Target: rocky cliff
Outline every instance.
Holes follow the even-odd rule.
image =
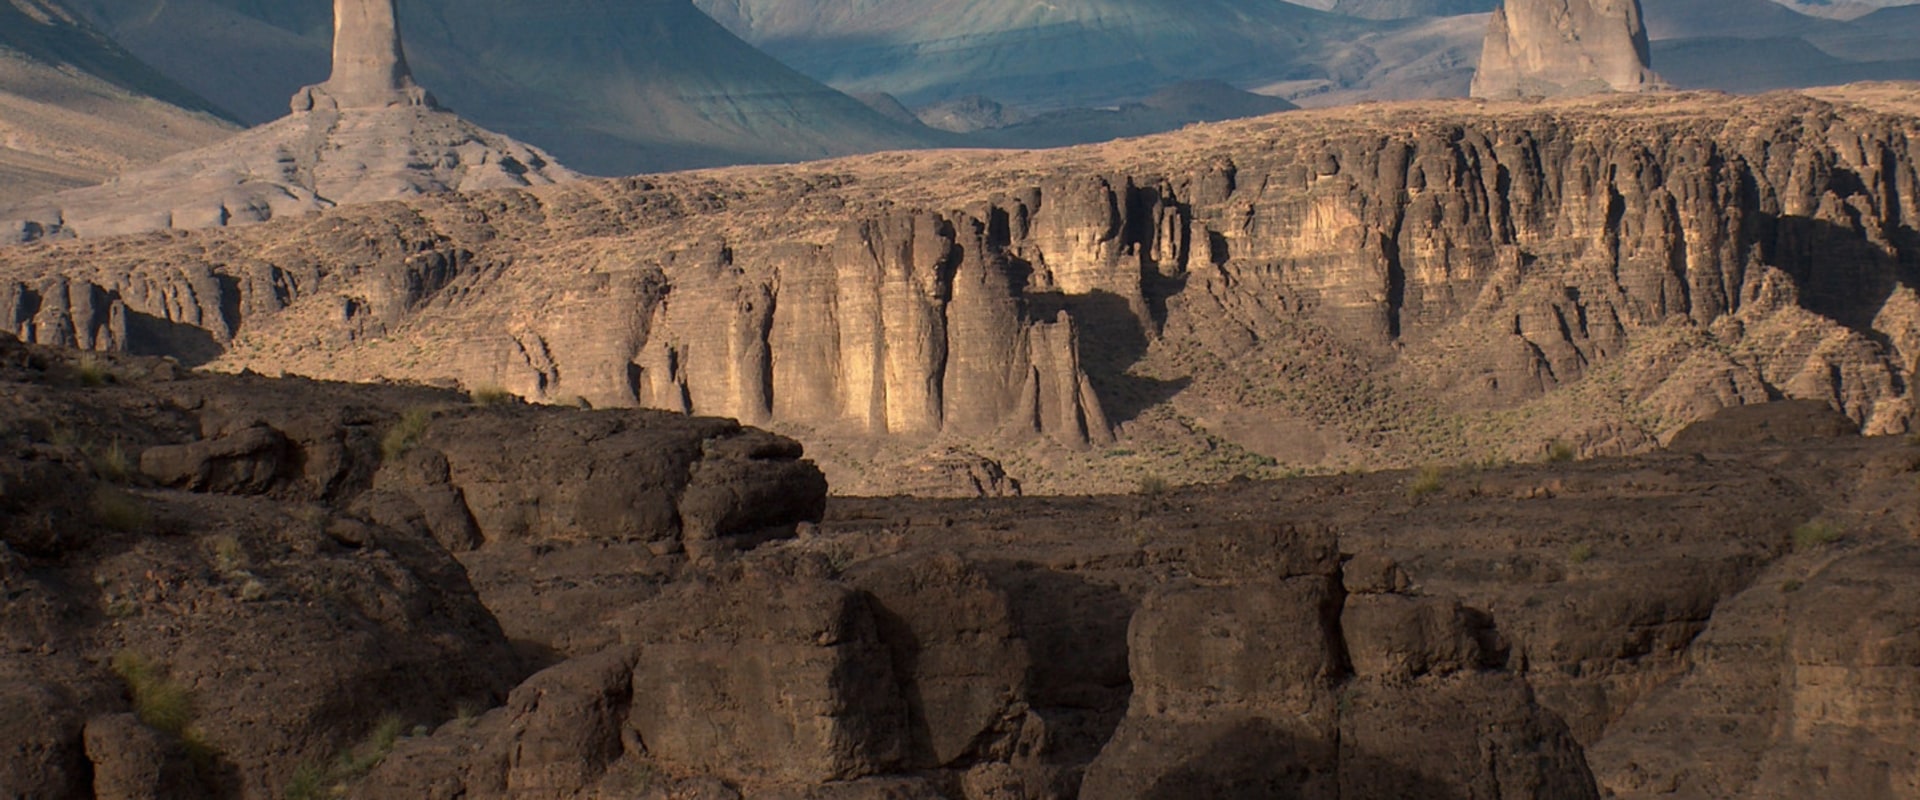
[[[1283,116],[1104,146],[1026,154],[896,154],[801,167],[735,170],[368,205],[246,232],[46,245],[0,253],[10,328],[35,341],[169,352],[222,365],[354,378],[395,377],[501,387],[529,398],[731,415],[801,435],[848,491],[888,491],[892,465],[959,442],[1003,461],[1030,490],[1128,486],[1157,474],[1200,480],[1301,468],[1544,456],[1556,442],[1585,455],[1641,451],[1718,408],[1785,396],[1826,401],[1877,435],[1914,425],[1908,384],[1920,346],[1913,118],[1841,92],[1830,100],[1669,95],[1525,106],[1403,105]]]
[[[1471,91],[1473,97],[1504,99],[1519,97],[1572,95],[1611,91],[1631,92],[1663,87],[1662,81],[1650,69],[1650,44],[1639,0],[1509,0],[1494,12]]]
[[[186,372],[169,360],[26,346],[0,336],[0,551],[0,785],[25,797],[704,798],[715,800],[1041,800],[1209,797],[1401,798],[1910,797],[1920,666],[1912,640],[1920,439],[1858,437],[1856,424],[1818,400],[1729,409],[1681,431],[1670,452],[1587,462],[1346,475],[1122,496],[1004,500],[833,499],[795,442],[724,421],[645,411],[532,407],[494,393]]]

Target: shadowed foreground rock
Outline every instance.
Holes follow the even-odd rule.
[[[715,419],[475,403],[441,390],[186,373],[170,362],[27,347],[0,340],[0,627],[0,782],[30,797],[279,797],[311,791],[374,800],[549,798],[557,800],[1069,800],[1220,798],[1430,799],[1652,797],[1909,799],[1920,665],[1910,634],[1920,556],[1920,442],[1857,437],[1823,408],[1791,403],[1726,413],[1681,438],[1706,446],[1627,459],[1327,477],[1106,497],[948,501],[905,498],[833,501],[792,442]]]

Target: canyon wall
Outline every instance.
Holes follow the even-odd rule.
[[[726,415],[818,440],[1096,443],[1184,435],[1207,453],[1238,446],[1295,466],[1377,464],[1486,453],[1522,458],[1558,438],[1591,455],[1641,450],[1721,407],[1788,397],[1828,401],[1873,433],[1901,433],[1915,424],[1908,385],[1920,347],[1920,188],[1912,118],[1792,95],[1758,99],[1665,95],[1533,106],[1410,105],[1280,116],[1106,146],[1027,154],[898,154],[810,166],[676,175],[342,209],[258,231],[45,245],[0,253],[1,326],[31,341],[182,354],[225,367],[498,386],[530,398]],[[1308,451],[1267,441],[1278,431],[1310,431],[1335,445]]]

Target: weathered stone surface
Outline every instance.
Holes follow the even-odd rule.
[[[72,700],[54,687],[11,680],[0,686],[0,757],[0,786],[20,797],[43,797],[55,800],[78,800],[92,796],[82,735],[84,721]]]
[[[695,582],[676,588],[632,611],[628,637],[642,652],[634,670],[630,724],[651,757],[675,772],[714,775],[741,783],[807,786],[883,773],[900,764],[907,745],[906,716],[887,647],[879,640],[868,599],[858,591],[819,579],[760,573],[714,583]]]
[[[114,714],[95,718],[86,724],[84,738],[87,757],[93,769],[93,796],[98,800],[190,800],[207,796],[208,790],[199,781],[184,745],[144,725],[133,714]]]
[[[1341,615],[1341,625],[1355,674],[1389,681],[1410,679],[1431,674],[1446,675],[1502,665],[1507,654],[1496,648],[1498,639],[1486,614],[1463,608],[1457,599],[1416,597],[1395,594],[1349,595]]]
[[[1650,68],[1650,46],[1639,0],[1508,0],[1494,12],[1471,91],[1473,97],[1498,99],[1586,94],[1609,91],[1634,92],[1665,87]]]
[[[1285,116],[1137,143],[1035,155],[919,154],[815,166],[662,177],[340,210],[264,240],[242,232],[125,247],[78,243],[0,254],[0,285],[24,286],[6,325],[48,340],[122,343],[108,315],[39,314],[86,282],[95,307],[125,305],[126,347],[240,368],[502,387],[533,401],[730,415],[805,438],[843,493],[892,494],[905,467],[956,444],[1004,464],[1029,493],[1132,490],[1153,473],[1217,480],[1296,469],[1542,458],[1557,442],[1582,457],[1644,452],[1720,408],[1782,398],[1827,400],[1872,435],[1906,432],[1916,413],[1907,392],[1920,343],[1920,296],[1902,279],[1917,218],[1912,119],[1843,91],[1827,98],[1621,97],[1534,106],[1405,105]],[[1042,436],[1070,445],[1059,452],[1024,449]]]
[[[925,557],[875,560],[847,576],[847,581],[871,596],[878,634],[891,652],[893,670],[907,706],[911,747],[904,766],[930,770],[986,754],[996,739],[1012,737],[1028,702],[1027,681],[1033,659],[1014,625],[1009,599],[984,573],[955,554],[935,554]]]
[[[339,109],[379,108],[395,105],[433,105],[431,99],[415,83],[406,61],[393,0],[334,0],[333,73],[326,83],[305,89],[293,100],[293,112],[311,111],[323,103]]]
[[[270,427],[259,425],[194,443],[151,448],[140,454],[140,470],[159,484],[187,490],[229,494],[262,494],[280,481],[288,467],[289,443],[284,434]]]
[[[1917,595],[1909,576],[1920,563],[1920,552],[1906,542],[1804,555],[1785,561],[1725,606],[1699,640],[1692,669],[1653,693],[1616,724],[1592,751],[1593,764],[1605,787],[1623,798],[1681,795],[1778,799],[1823,796],[1886,800],[1911,796],[1920,782],[1910,755],[1920,716],[1914,697],[1920,682],[1920,647],[1905,610]]]
[[[1856,436],[1860,434],[1859,424],[1837,410],[1829,403],[1816,400],[1801,400],[1725,408],[1679,431],[1667,444],[1667,450],[1695,453],[1744,448],[1767,444],[1788,445],[1804,441]]]

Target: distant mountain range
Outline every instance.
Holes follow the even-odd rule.
[[[1099,0],[1053,4],[1014,0],[628,0],[409,0],[401,11],[415,73],[448,107],[483,126],[540,146],[565,164],[591,174],[615,175],[725,164],[791,161],[888,149],[977,145],[1035,147],[1154,132],[1195,122],[1301,106],[1465,95],[1493,0]],[[14,84],[63,83],[50,108],[98,109],[95,92],[150,98],[208,126],[180,141],[205,142],[212,112],[251,126],[279,117],[297,88],[325,79],[331,30],[329,0],[0,0],[0,40]],[[1749,91],[1883,79],[1920,79],[1920,7],[1895,0],[1644,0],[1655,43],[1655,69],[1678,87]],[[0,162],[73,173],[35,177],[32,192],[99,179],[118,158],[146,159],[178,148],[169,134],[192,126],[138,116],[101,124],[101,137],[155,141],[106,145],[127,155],[93,158],[86,169],[0,150]],[[0,118],[15,129],[43,110]]]
[[[212,104],[151,68],[64,7],[45,0],[0,0],[0,203],[95,183],[132,165],[146,162],[231,135],[236,127],[211,113]]]
[[[523,0],[414,0],[401,5],[401,21],[415,73],[448,107],[488,128],[544,146],[564,163],[586,172],[609,175],[732,163],[786,161],[945,143],[928,130],[891,119],[794,71],[740,41],[683,0],[527,2]],[[330,0],[71,0],[78,8],[140,57],[251,125],[281,116],[293,91],[327,77]]]

